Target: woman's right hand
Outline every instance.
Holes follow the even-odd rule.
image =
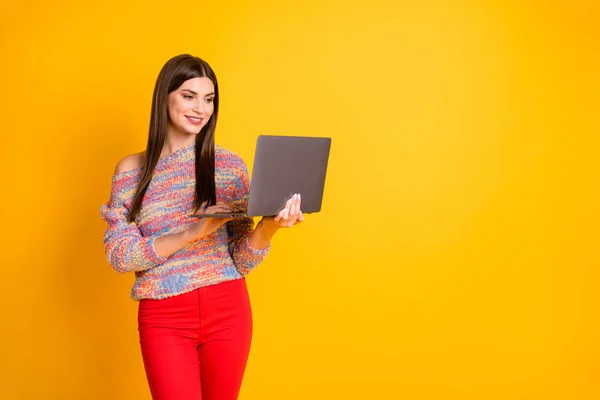
[[[188,228],[180,232],[171,235],[167,235],[157,238],[154,243],[155,250],[160,257],[167,258],[176,252],[180,250],[192,242],[200,239],[214,232],[227,222],[234,218],[229,217],[227,218],[204,218],[196,221]],[[227,213],[240,211],[240,209],[234,205],[230,204],[219,204],[214,206],[209,207],[204,210],[205,213]]]
[[[192,240],[197,240],[216,231],[224,224],[233,219],[233,217],[229,217],[227,218],[201,218],[188,229],[188,232],[191,236]],[[239,209],[233,205],[229,204],[218,204],[204,209],[203,213],[209,214],[216,213],[227,213],[240,211]]]

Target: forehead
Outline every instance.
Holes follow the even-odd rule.
[[[206,77],[201,77],[197,78],[193,78],[185,81],[178,89],[179,90],[189,89],[201,95],[202,95],[214,92],[214,85],[210,79]]]

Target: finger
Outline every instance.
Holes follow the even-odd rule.
[[[245,207],[241,204],[236,204],[232,203],[228,205],[231,209],[232,211],[237,212],[241,212],[245,211]]]
[[[296,198],[294,202],[293,211],[292,216],[293,214],[293,223],[290,227],[294,226],[299,218],[301,214],[300,203],[301,205],[301,199],[300,194],[295,194]]]
[[[228,213],[241,212],[245,210],[240,206],[238,206],[232,203],[233,204],[220,204],[213,206],[212,206],[206,210],[206,212],[215,213]]]
[[[290,208],[290,213],[293,217],[294,216],[297,214],[297,209],[298,209],[297,205],[298,201],[298,195],[296,194],[294,194],[292,198],[292,200]]]
[[[291,203],[292,199],[290,198],[286,203],[284,208],[280,211],[278,215],[275,219],[276,223],[277,222],[282,219],[285,220],[287,220],[289,213],[289,208],[291,207]]]
[[[283,215],[283,219],[286,220],[288,219],[289,214],[292,200],[290,198],[286,204],[285,208],[282,211]]]
[[[292,227],[296,224],[297,218],[297,216],[293,216],[287,224],[288,227]]]
[[[304,217],[302,212],[301,205],[302,201],[301,194],[298,194],[298,219],[301,223],[304,219]]]
[[[281,212],[281,218],[279,222],[279,226],[282,227],[283,227],[287,224],[286,223],[288,216],[288,211],[287,209],[283,209]]]
[[[276,216],[274,220],[277,222],[279,222],[283,217],[284,210],[281,210],[277,216]]]
[[[291,227],[295,225],[295,221],[297,220],[298,214],[297,200],[297,196],[296,193],[293,197],[292,204],[290,208],[289,219],[288,224],[287,222],[287,227]]]
[[[227,205],[225,205],[224,208],[228,210],[230,212],[234,212],[238,210],[239,208],[239,207],[229,204]]]
[[[230,212],[230,208],[225,205],[215,205],[213,206],[209,207],[204,211],[208,214],[213,213],[226,212]]]

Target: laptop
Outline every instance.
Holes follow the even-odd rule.
[[[248,209],[241,212],[206,214],[191,214],[197,218],[217,218],[240,217],[275,216],[285,207],[287,201],[296,193],[300,193],[302,197],[301,209],[303,214],[317,213],[321,210],[327,168],[332,138],[317,137],[259,135],[256,145],[248,205]]]

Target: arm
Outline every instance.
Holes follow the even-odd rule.
[[[108,225],[104,238],[105,252],[110,265],[117,271],[121,273],[146,270],[162,264],[173,254],[189,244],[215,231],[230,219],[212,219],[199,221],[184,231],[169,235],[144,237],[136,224],[129,222],[131,195],[135,190],[135,180],[127,176],[121,176],[113,180],[110,201],[101,207],[101,216]],[[125,157],[118,163],[115,172],[115,176],[125,173],[140,166],[140,154]],[[232,212],[227,206],[213,206],[208,208],[206,212]]]
[[[185,246],[195,238],[187,231],[163,237],[144,237],[135,223],[128,223],[129,209],[128,203],[135,186],[135,181],[122,174],[141,167],[143,159],[143,153],[137,153],[125,157],[118,163],[115,169],[115,177],[121,176],[113,179],[110,200],[101,207],[101,217],[108,225],[104,237],[105,252],[110,265],[117,271],[121,273],[146,270],[161,264],[171,255]]]
[[[268,226],[262,219],[257,225],[255,230],[251,233],[248,240],[251,247],[257,249],[263,249],[268,248],[273,237],[279,228],[272,226]]]
[[[165,262],[168,256],[159,254],[155,248],[155,241],[159,238],[154,236],[144,237],[135,223],[129,223],[127,220],[129,214],[129,210],[122,200],[117,196],[114,191],[110,201],[101,207],[101,214],[102,218],[108,225],[104,237],[104,242],[105,252],[110,265],[119,273],[123,273],[135,271],[143,271],[159,265]]]
[[[156,239],[154,246],[157,252],[164,257],[168,257],[186,246],[191,242],[198,240],[207,235],[214,232],[225,223],[231,220],[233,218],[212,218],[200,220],[187,229],[179,233],[163,236]],[[209,213],[228,212],[233,211],[225,205],[216,205],[207,208],[205,212]]]
[[[229,240],[229,251],[236,267],[238,271],[242,276],[246,275],[261,262],[265,259],[270,249],[270,240],[275,232],[259,224],[255,230],[253,218],[245,217],[242,218],[236,218],[227,223],[227,228]],[[246,164],[241,160],[238,174],[236,182],[235,197],[235,205],[247,210],[249,195],[249,178]]]
[[[301,210],[301,198],[300,194],[295,194],[286,204],[285,208],[275,217],[263,217],[250,237],[249,242],[252,247],[261,249],[267,247],[275,234],[279,229],[292,227],[304,221],[304,217]]]
[[[167,255],[163,248],[160,254],[156,251],[155,244],[158,237],[144,237],[136,224],[128,221],[130,208],[128,204],[131,200],[132,195],[135,191],[136,181],[129,176],[123,174],[141,167],[144,153],[137,153],[125,157],[117,163],[114,173],[109,202],[102,205],[100,212],[102,218],[108,225],[103,238],[106,257],[110,265],[118,272],[122,273],[145,270],[161,264],[166,261]]]
[[[270,243],[274,235],[282,228],[290,228],[304,221],[304,217],[301,210],[301,198],[299,194],[295,194],[287,203],[285,208],[275,217],[265,217],[257,224],[256,229],[252,230],[253,223],[251,217],[249,223],[244,221],[237,220],[229,226],[237,227],[241,232],[237,235],[232,235],[243,238],[247,237],[247,249],[241,248],[252,253],[256,253],[259,251],[268,251],[270,248]],[[254,265],[238,260],[238,271],[247,273],[251,268],[263,260],[260,260]],[[245,264],[249,268],[243,268]],[[239,270],[242,265],[242,271]]]
[[[154,247],[157,253],[162,257],[167,258],[176,252],[180,250],[196,239],[192,234],[190,228],[186,230],[175,234],[163,236],[156,239],[154,243]]]
[[[111,201],[102,206],[101,211],[102,217],[108,224],[104,239],[105,249],[108,261],[116,271],[122,273],[147,270],[163,263],[173,254],[186,246],[191,242],[215,231],[224,223],[231,219],[219,219],[201,220],[182,232],[158,237],[159,236],[144,237],[136,224],[128,222],[129,210],[115,195]],[[232,210],[219,206],[213,206],[206,210],[210,212],[227,212]]]

